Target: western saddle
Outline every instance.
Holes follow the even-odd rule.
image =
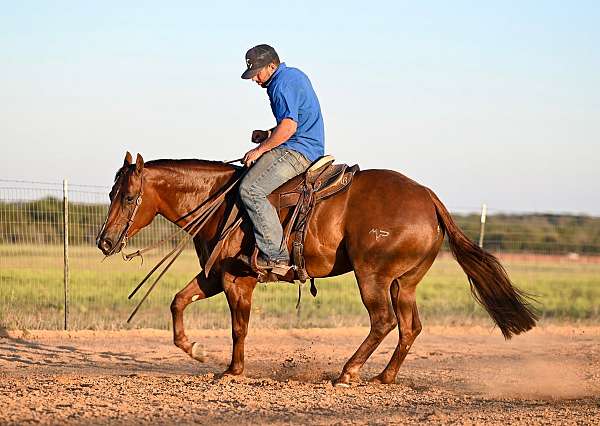
[[[345,164],[334,164],[334,156],[326,155],[317,160],[302,174],[285,183],[269,195],[268,199],[280,214],[283,209],[293,209],[290,218],[285,226],[282,245],[287,246],[291,235],[294,234],[294,239],[292,245],[291,256],[295,272],[295,278],[304,283],[309,277],[305,267],[304,254],[304,244],[309,222],[315,205],[324,200],[346,190],[351,183],[354,175],[359,169],[358,164],[351,167]],[[255,247],[253,259],[255,259],[258,251]],[[256,264],[253,260],[253,270]]]
[[[289,238],[294,234],[291,253],[293,267],[286,276],[280,277],[259,268],[256,261],[259,249],[255,246],[251,259],[251,267],[258,275],[260,282],[276,281],[281,279],[292,282],[295,278],[304,283],[309,277],[305,267],[304,254],[304,244],[309,222],[315,205],[322,201],[346,190],[351,184],[354,174],[360,170],[358,165],[334,164],[334,156],[327,155],[318,159],[303,173],[285,183],[271,193],[268,198],[271,203],[277,210],[280,216],[283,209],[293,209],[291,215],[284,225],[284,237],[281,246],[288,246]],[[232,208],[220,233],[219,239],[204,267],[204,272],[208,275],[230,233],[239,226],[242,220],[242,215],[236,203]],[[314,283],[312,283],[311,293],[313,293]]]

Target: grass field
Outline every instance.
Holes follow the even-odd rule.
[[[118,256],[101,263],[102,257],[96,249],[85,247],[72,247],[70,262],[71,273],[69,303],[71,329],[113,329],[135,327],[170,328],[169,304],[174,294],[200,271],[193,250],[187,250],[168,273],[138,314],[132,325],[127,325],[125,321],[139,297],[132,301],[127,300],[128,293],[154,264],[159,256],[147,257],[141,269],[137,260],[126,264]],[[49,329],[62,328],[64,315],[62,246],[0,246],[0,326],[7,328]],[[532,262],[513,258],[504,262],[513,280],[520,288],[536,295],[543,319],[555,321],[600,321],[600,263],[585,263],[541,257]],[[260,285],[255,292],[251,322],[252,326],[302,327],[368,324],[368,319],[352,274],[338,277],[317,280],[318,296],[313,300],[305,284],[301,309],[296,312],[297,286],[283,283]],[[446,254],[439,258],[418,288],[418,303],[423,322],[488,322],[486,314],[471,297],[466,278],[455,261]],[[229,326],[229,312],[223,294],[194,304],[186,312],[186,326],[196,328],[220,328]]]

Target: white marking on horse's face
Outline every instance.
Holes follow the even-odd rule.
[[[198,295],[193,295],[191,299],[192,301],[193,302],[194,302],[199,299],[200,296]]]

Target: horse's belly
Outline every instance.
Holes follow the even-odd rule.
[[[343,274],[352,270],[345,248],[344,236],[346,203],[350,191],[336,195],[316,205],[308,227],[304,250],[307,273],[313,277],[323,277]]]

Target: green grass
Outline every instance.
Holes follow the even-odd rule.
[[[70,311],[70,328],[84,329],[88,328],[107,329],[134,327],[170,328],[170,316],[169,305],[175,293],[200,271],[193,251],[187,250],[163,279],[130,326],[125,321],[141,294],[132,301],[127,300],[127,295],[160,256],[148,257],[141,269],[138,261],[124,263],[120,257],[111,258],[100,264],[102,257],[96,249],[75,247],[71,250]],[[0,326],[8,328],[51,329],[62,327],[64,315],[62,247],[53,246],[5,246],[0,246]],[[319,295],[313,300],[305,283],[301,310],[296,312],[297,286],[283,283],[260,285],[255,290],[251,323],[255,326],[302,327],[368,324],[368,318],[352,274],[317,281]],[[536,295],[543,318],[555,320],[600,320],[600,264],[559,262],[555,259],[532,262],[516,261],[504,262],[512,279],[520,288]],[[466,278],[455,261],[443,255],[435,263],[418,288],[417,302],[424,322],[458,322],[486,321],[487,315],[471,296]],[[192,304],[186,311],[186,326],[197,328],[220,328],[229,326],[229,311],[223,294]]]

